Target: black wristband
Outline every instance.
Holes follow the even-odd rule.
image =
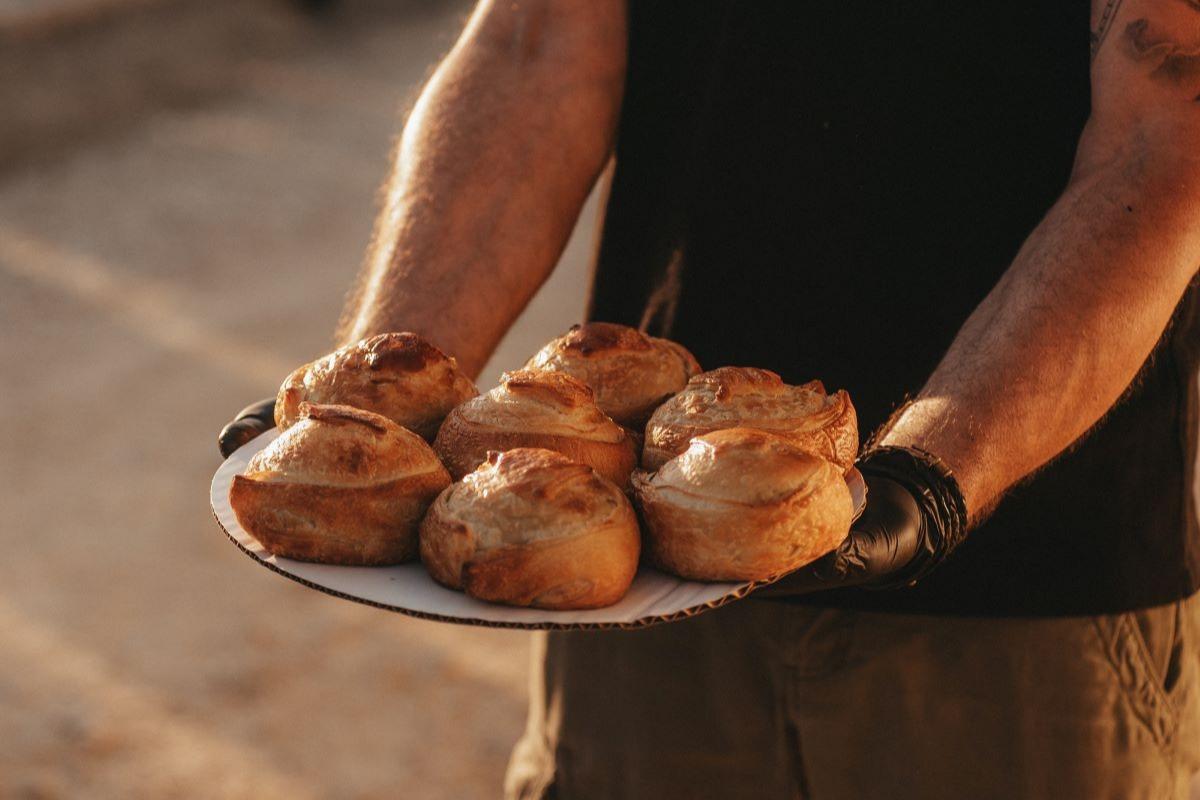
[[[917,554],[903,571],[885,584],[872,587],[885,589],[914,584],[943,562],[967,537],[967,511],[960,488],[950,468],[936,456],[918,448],[908,447],[882,446],[871,449],[859,459],[857,466],[864,475],[889,479],[901,485],[913,495],[921,509],[922,523],[922,542]]]

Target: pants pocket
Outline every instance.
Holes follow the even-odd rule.
[[[1181,676],[1184,642],[1183,600],[1170,605],[1129,612],[1135,624],[1135,631],[1141,639],[1140,644],[1144,647],[1152,670],[1152,678],[1163,688],[1169,699],[1173,699],[1173,692]]]
[[[1171,745],[1178,725],[1178,711],[1171,694],[1179,679],[1183,653],[1181,602],[1122,614],[1093,617],[1093,620],[1108,660],[1115,671],[1119,683],[1135,714],[1163,748]]]

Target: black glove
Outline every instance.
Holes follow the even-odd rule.
[[[252,404],[240,411],[233,420],[222,429],[218,436],[218,446],[222,456],[226,458],[243,445],[275,425],[274,416],[275,398],[271,397]]]
[[[914,448],[881,447],[868,453],[857,464],[868,485],[867,506],[841,545],[831,553],[760,591],[761,596],[776,597],[854,586],[881,590],[911,585],[944,561],[966,536],[966,511],[961,492],[950,470],[937,458]]]

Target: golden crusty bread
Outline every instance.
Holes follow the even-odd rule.
[[[549,449],[518,448],[502,453],[491,452],[477,470],[441,492],[420,526],[420,557],[434,580],[484,601],[550,609],[594,608],[614,604],[626,593],[637,570],[641,542],[636,516],[623,491],[591,469]]]
[[[591,389],[577,379],[563,373],[519,370],[504,374],[498,387],[457,407],[447,416],[434,442],[434,448],[456,480],[471,472],[485,460],[489,451],[501,452],[520,447],[544,448],[561,453],[572,460],[592,467],[603,477],[625,487],[630,473],[636,464],[636,450],[627,431],[602,412],[595,404]]]
[[[668,397],[681,390],[692,376],[700,372],[700,366],[690,352],[680,345],[670,340],[648,336],[631,327],[606,322],[590,322],[574,326],[565,334],[551,341],[527,362],[525,369],[563,372],[578,378],[592,388],[598,407],[620,424],[640,430],[654,409]]]
[[[294,371],[283,383],[277,395],[275,414],[276,424],[282,431],[296,422],[301,402],[346,405],[378,413],[431,441],[445,416],[454,407],[479,393],[474,384],[458,367],[456,361],[415,333],[403,332],[380,334],[341,348]]]
[[[723,367],[700,374],[690,379],[685,389],[661,405],[647,423],[642,456],[642,468],[649,470],[658,469],[668,460],[686,449],[691,439],[712,431],[734,427],[762,429],[783,436],[801,448],[833,462],[844,472],[852,466],[858,447],[857,417],[849,396],[843,390],[829,396],[819,380],[797,386],[785,384],[777,373],[762,369],[741,367]]]
[[[417,527],[428,505],[451,479],[429,445],[420,437],[379,414],[345,406],[301,404],[298,421],[250,459],[245,473],[234,477],[229,499],[241,526],[274,555],[298,560],[347,565],[377,565],[403,563],[417,556]]]
[[[799,568],[835,548],[847,534],[854,514],[851,495],[840,468],[776,435],[758,430],[731,427],[692,439],[685,452],[670,460],[657,473],[635,472],[633,478],[634,493],[646,524],[646,546],[650,560],[662,569],[688,579],[753,581],[769,578]]]

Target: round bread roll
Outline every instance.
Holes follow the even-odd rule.
[[[420,530],[420,557],[435,581],[484,601],[549,609],[591,609],[614,604],[626,593],[637,570],[640,547],[639,527],[630,502],[618,487],[589,468],[548,449],[520,448],[501,453],[491,452],[479,468],[442,492],[428,511]]]
[[[471,472],[485,460],[489,451],[501,452],[520,447],[532,447],[553,450],[594,469],[602,476],[622,487],[627,486],[630,473],[636,465],[636,450],[627,431],[602,412],[595,404],[591,389],[579,380],[563,373],[519,370],[504,374],[498,387],[455,408],[447,417],[436,437],[434,448],[456,480]]]
[[[733,427],[694,438],[684,453],[669,461],[656,473],[636,472],[633,478],[634,493],[647,527],[646,545],[651,561],[668,572],[693,580],[759,581],[799,568],[835,548],[847,536],[853,515],[853,500],[840,468],[769,432]]]
[[[852,466],[858,447],[857,417],[848,395],[844,390],[828,396],[820,380],[795,387],[784,383],[778,374],[767,370],[742,367],[723,367],[694,376],[684,390],[667,401],[656,410],[646,426],[642,463],[644,469],[655,470],[686,449],[693,438],[712,431],[734,427],[756,428],[779,434],[803,449],[834,463],[844,472]]]
[[[418,525],[429,504],[451,479],[429,445],[420,437],[379,414],[340,405],[304,405],[300,407],[298,421],[251,458],[244,474],[234,477],[229,500],[241,526],[274,555],[303,561],[364,566],[402,563],[415,558],[418,548]]]
[[[462,402],[479,394],[475,384],[459,370],[456,361],[415,333],[403,332],[380,334],[341,348],[294,371],[283,383],[277,396],[275,415],[277,425],[282,431],[298,421],[300,403],[341,404],[379,413],[431,442],[447,412]]]
[[[592,388],[598,407],[620,424],[640,430],[656,407],[668,397],[683,389],[689,379],[700,371],[699,364],[687,349],[670,340],[648,336],[631,327],[612,323],[592,322],[574,326],[565,334],[551,341],[529,360],[525,369],[563,372],[578,378]]]

